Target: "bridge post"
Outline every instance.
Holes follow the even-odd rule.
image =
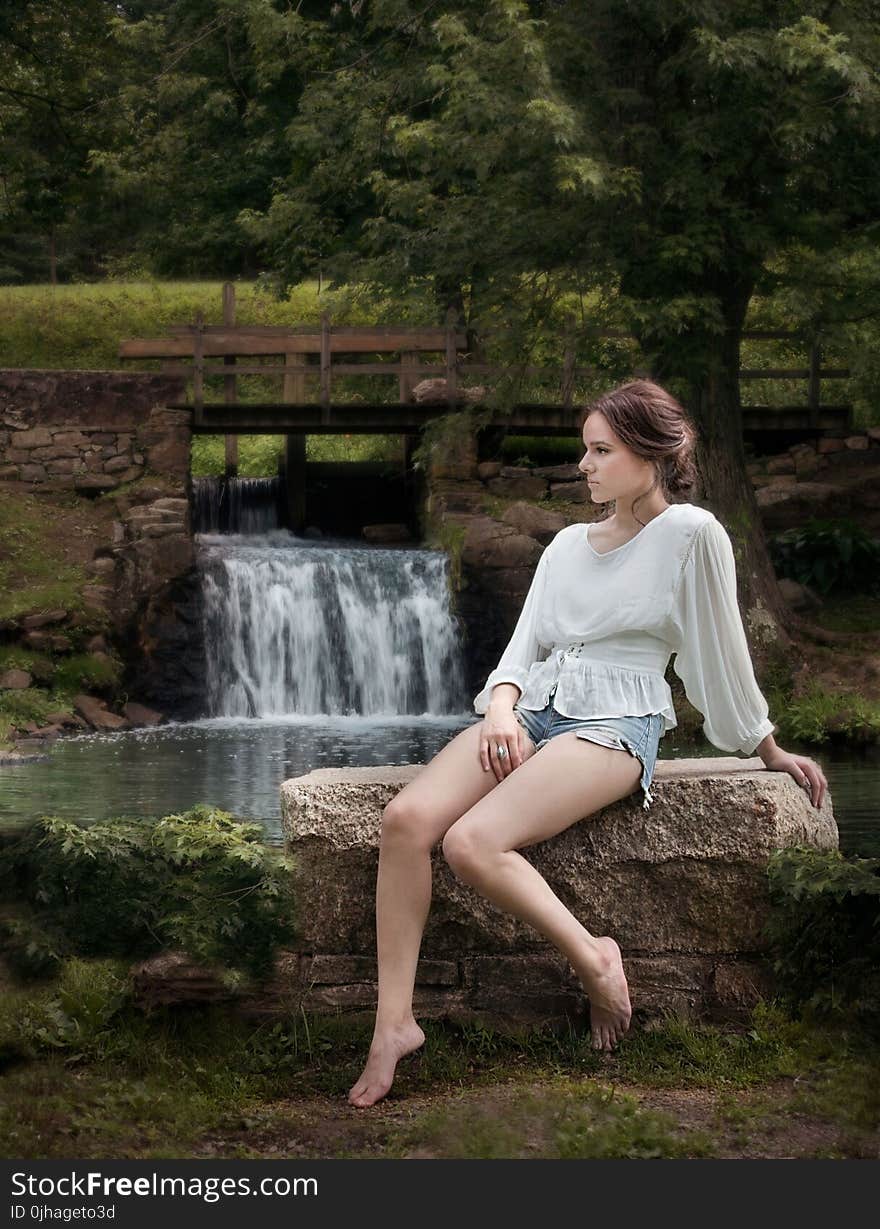
[[[287,433],[285,437],[282,472],[284,490],[283,497],[288,527],[295,533],[301,532],[305,525],[306,511],[306,434]],[[305,376],[301,374],[286,374],[282,381],[282,399],[285,403],[301,404],[305,402]],[[307,356],[288,352],[285,356],[285,364],[291,366],[303,364]]]
[[[225,437],[225,479],[236,477],[238,473],[238,435],[228,434]],[[223,285],[222,295],[223,303],[223,324],[234,328],[236,311],[235,302],[235,288],[233,283],[227,282]],[[237,381],[234,374],[224,376],[224,399],[227,404],[234,404],[237,400]],[[234,368],[237,360],[235,355],[224,355],[224,365]]]

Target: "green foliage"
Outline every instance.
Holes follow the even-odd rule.
[[[4,1058],[25,1057],[32,1058],[42,1051],[64,1051],[69,1062],[96,1048],[129,999],[130,985],[125,965],[117,961],[81,960],[74,958],[57,965],[59,975],[56,983],[46,992],[13,1001],[0,1014],[0,1065]]]
[[[822,519],[813,517],[801,525],[772,536],[767,543],[776,573],[817,589],[823,594],[867,592],[880,595],[880,539],[873,537],[851,518]]]
[[[57,711],[62,705],[57,704],[57,698],[36,688],[12,689],[0,691],[0,712],[10,720],[11,724],[20,724],[26,722],[44,722],[50,712]]]
[[[880,859],[845,857],[837,850],[824,851],[800,845],[774,852],[767,866],[772,910],[765,932],[771,950],[773,966],[784,1000],[793,1006],[806,1008],[822,1016],[834,1015],[850,1017],[874,1029],[880,1029]]]
[[[825,744],[833,737],[852,743],[877,743],[880,739],[880,705],[855,692],[830,692],[819,683],[813,682],[804,694],[789,699],[780,710],[780,724],[788,738],[813,744]]]
[[[2,645],[0,649],[0,672],[13,668],[27,671],[38,681],[46,683],[50,681],[54,672],[55,664],[52,658],[46,654],[25,648],[19,645]]]
[[[276,948],[295,933],[290,858],[261,844],[262,830],[258,824],[237,822],[227,813],[200,803],[186,812],[151,821],[115,819],[86,826],[46,815],[24,830],[4,835],[0,849],[0,892],[16,908],[4,928],[5,953],[20,971],[43,972],[49,963],[67,956],[135,958],[168,949],[181,949],[194,958],[261,976],[270,970]]]
[[[58,692],[74,694],[80,691],[93,689],[102,690],[116,687],[120,680],[123,668],[122,663],[113,657],[109,660],[87,653],[74,655],[61,659],[56,667],[53,682]]]

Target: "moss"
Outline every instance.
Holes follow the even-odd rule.
[[[31,494],[0,490],[0,618],[13,619],[28,613],[62,607],[68,610],[82,610],[84,605],[81,589],[90,582],[84,568],[67,560],[59,543],[56,509],[76,506],[54,500],[48,509],[45,501]]]
[[[462,588],[462,555],[466,532],[464,526],[447,521],[430,526],[426,543],[430,549],[443,550],[447,555],[449,562],[449,583],[451,596],[453,601]]]
[[[0,646],[0,673],[12,669],[17,669],[27,671],[39,682],[48,683],[51,679],[55,669],[55,663],[50,655],[31,650],[18,645]]]
[[[36,688],[0,691],[0,715],[7,723],[7,738],[10,726],[30,722],[44,723],[51,712],[58,711],[63,707],[54,696],[47,692]]]
[[[62,660],[55,668],[54,683],[59,692],[75,694],[80,691],[92,689],[110,689],[118,686],[123,672],[123,664],[116,658],[107,659],[91,654],[78,654]]]

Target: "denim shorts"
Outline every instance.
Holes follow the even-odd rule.
[[[647,810],[653,799],[650,788],[654,773],[660,739],[664,727],[663,714],[593,718],[571,718],[558,713],[553,704],[553,693],[549,704],[542,710],[533,710],[514,706],[515,715],[538,749],[559,734],[574,732],[577,737],[605,746],[628,751],[642,763],[641,786],[644,794],[643,809]]]

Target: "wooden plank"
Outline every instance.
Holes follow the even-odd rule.
[[[333,326],[333,335],[346,338],[359,337],[370,340],[391,335],[411,338],[428,337],[437,343],[437,348],[444,349],[446,330],[439,326],[413,326],[386,324],[377,326]],[[240,325],[233,331],[248,336],[274,338],[290,336],[320,336],[320,327],[315,325],[268,326]],[[224,335],[232,331],[225,325],[206,325],[204,330],[207,337],[214,335]],[[169,334],[184,335],[192,333],[193,325],[169,325]],[[461,332],[458,339],[462,345],[466,343],[466,334]]]
[[[815,428],[818,424],[820,397],[821,347],[815,337],[811,343],[809,355],[808,398],[808,404],[810,415],[810,426]]]
[[[193,379],[194,420],[197,424],[203,421],[203,400],[204,396],[203,377],[203,339],[200,327],[203,321],[202,312],[197,312],[196,317],[196,330],[193,337],[194,366]]]
[[[279,355],[288,353],[319,354],[321,349],[321,333],[263,336],[232,331],[216,332],[204,334],[204,355],[209,356],[234,355],[238,356]],[[445,335],[437,342],[436,335],[429,337],[425,334],[386,333],[380,337],[341,337],[334,327],[331,342],[332,353],[373,353],[415,351],[444,353]],[[123,359],[187,357],[193,354],[193,334],[189,333],[165,338],[125,339],[120,342],[118,356]],[[464,334],[456,334],[456,344],[463,349],[465,342]]]
[[[289,433],[285,435],[283,468],[285,484],[285,497],[288,526],[295,533],[301,532],[306,523],[306,461],[307,439],[305,433],[297,434]],[[283,379],[282,390],[282,400],[286,403],[297,403],[306,402],[305,376],[298,364],[296,374],[286,374]],[[293,355],[286,355],[286,367],[294,368]]]
[[[331,389],[331,329],[329,316],[323,312],[321,323],[320,372],[320,398],[322,406],[325,412],[322,416],[323,423],[329,421],[329,413]]]
[[[446,317],[446,337],[445,346],[446,370],[445,374],[446,382],[446,396],[449,409],[453,408],[458,395],[458,387],[456,329],[457,314],[454,308],[449,308]]]
[[[570,317],[567,323],[566,335],[563,358],[561,389],[561,398],[564,408],[570,408],[572,403],[574,382],[574,372],[576,355],[575,342],[575,331],[574,322]]]
[[[399,400],[402,405],[410,401],[413,387],[424,376],[418,372],[419,364],[419,356],[416,351],[402,353],[399,371]],[[406,468],[406,444],[405,446],[405,470]],[[339,366],[338,370],[343,371],[343,367]]]
[[[810,379],[812,374],[812,367],[795,369],[779,369],[775,368],[761,369],[745,369],[740,371],[739,378],[747,380],[756,379]],[[850,373],[848,369],[829,369],[817,370],[817,377],[822,379],[849,378]]]
[[[238,435],[227,433],[225,437],[225,478],[237,477],[238,472]],[[235,327],[235,285],[227,281],[223,286],[222,295],[224,326]],[[237,401],[237,381],[234,373],[224,377],[224,401],[231,405]],[[225,355],[223,362],[228,367],[235,368],[236,360],[235,355]]]

